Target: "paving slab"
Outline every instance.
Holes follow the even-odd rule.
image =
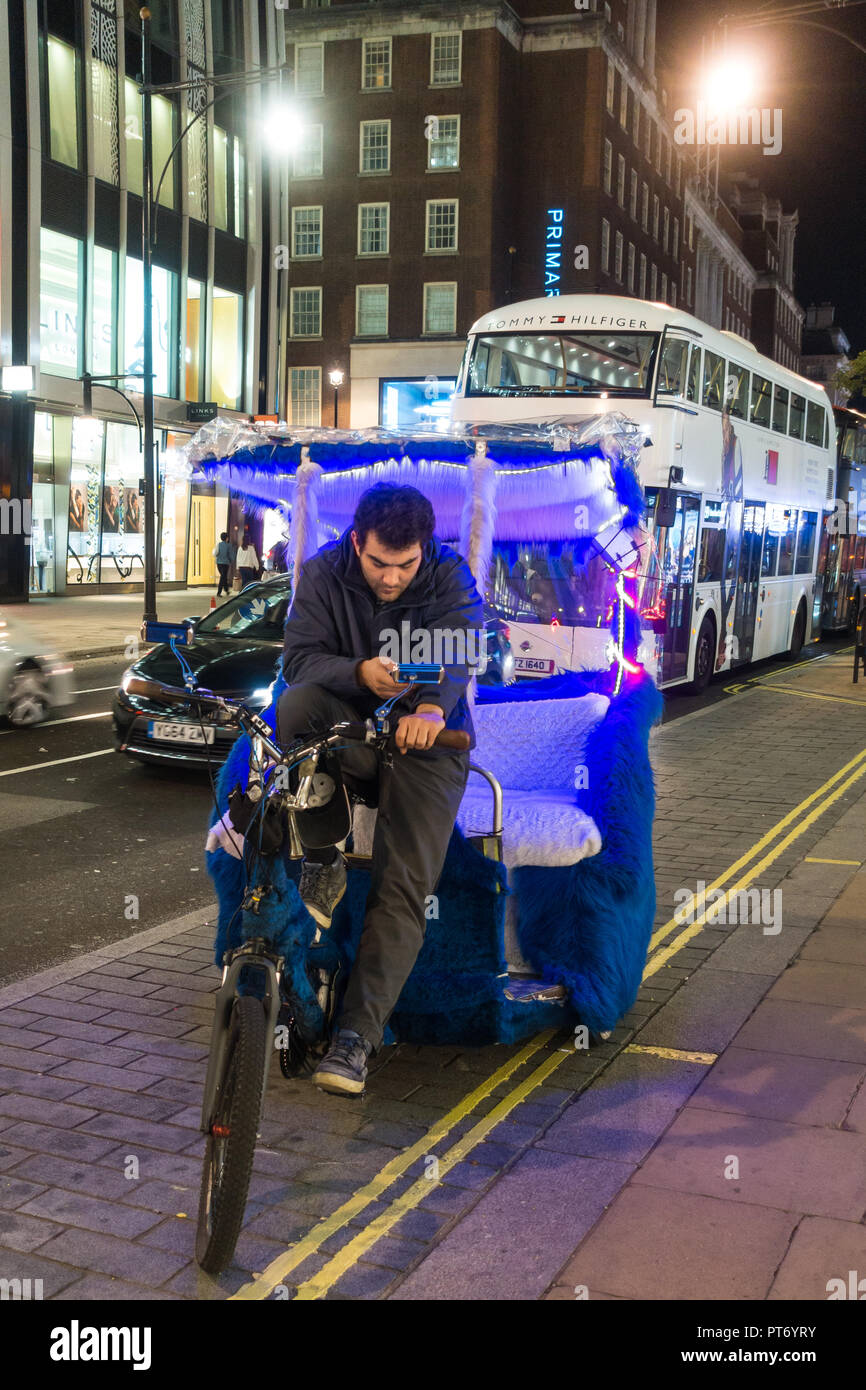
[[[646,1300],[758,1300],[766,1297],[787,1248],[798,1218],[788,1213],[745,1204],[737,1205],[713,1197],[627,1185],[558,1275],[556,1284],[602,1292],[622,1298]]]
[[[633,1178],[633,1186],[653,1186],[705,1194],[727,1202],[766,1206],[800,1214],[817,1214],[858,1221],[866,1210],[866,1136],[831,1128],[813,1127],[690,1106],[679,1116]]]
[[[781,1263],[768,1296],[770,1300],[802,1301],[863,1299],[866,1295],[866,1227],[861,1223],[811,1216],[803,1219],[798,1225],[789,1249]]]
[[[718,1052],[729,1042],[774,982],[774,976],[739,971],[701,970],[658,1011],[640,1031],[639,1040],[641,1044],[711,1052]]]
[[[688,1100],[689,1107],[731,1112],[810,1125],[841,1126],[866,1075],[866,1068],[862,1064],[799,1056],[794,1066],[789,1055],[751,1050],[731,1045],[719,1058]]]

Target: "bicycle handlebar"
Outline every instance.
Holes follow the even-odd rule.
[[[203,708],[220,710],[237,715],[245,708],[242,703],[218,696],[209,691],[191,691],[146,678],[133,676],[128,678],[124,687],[127,693],[144,698],[157,699],[173,703],[197,704]],[[470,735],[464,730],[446,729],[440,731],[435,740],[435,746],[466,752],[470,745]],[[369,741],[370,730],[366,724],[349,722],[339,726],[340,736],[353,741]]]

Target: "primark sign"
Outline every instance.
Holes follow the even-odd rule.
[[[564,214],[564,208],[552,208],[547,210],[547,221],[545,243],[545,262],[544,271],[545,297],[558,296],[561,291],[562,267],[562,249]]]

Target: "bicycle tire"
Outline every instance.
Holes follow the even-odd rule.
[[[227,1130],[225,1134],[207,1136],[200,1194],[196,1243],[196,1261],[209,1274],[219,1274],[230,1262],[240,1232],[248,1194],[261,1109],[262,1084],[267,1058],[267,1036],[265,1011],[261,1000],[253,996],[241,996],[235,1000],[229,1026],[232,1033],[220,1103],[214,1124]]]

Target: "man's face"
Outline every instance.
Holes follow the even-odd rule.
[[[421,544],[417,542],[405,549],[394,551],[380,541],[375,531],[371,530],[367,535],[362,549],[359,543],[357,533],[352,530],[351,537],[365,580],[378,599],[389,602],[398,599],[418,572],[423,554]]]

